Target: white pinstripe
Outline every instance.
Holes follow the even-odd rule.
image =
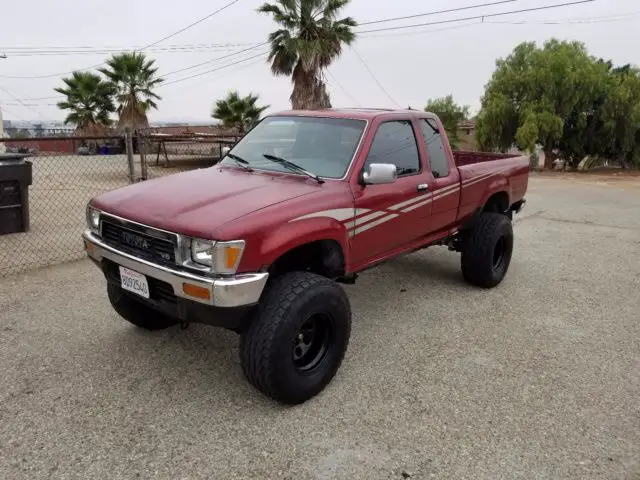
[[[351,237],[357,235],[412,211],[453,194],[459,193],[466,188],[486,180],[503,172],[505,170],[500,170],[479,175],[445,187],[429,194],[428,198],[421,196],[397,203],[382,210],[356,209],[352,207],[327,210],[307,214],[290,220],[290,222],[312,218],[329,217],[341,222],[350,232]]]

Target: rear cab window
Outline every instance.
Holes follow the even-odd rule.
[[[443,178],[449,176],[449,162],[447,154],[445,150],[442,137],[438,130],[437,124],[432,118],[421,118],[419,122],[423,139],[427,153],[429,164],[434,178]]]

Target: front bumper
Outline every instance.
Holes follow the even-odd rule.
[[[105,243],[102,239],[87,229],[82,235],[87,255],[102,267],[104,259],[170,285],[176,297],[215,307],[227,308],[251,306],[258,302],[268,279],[268,273],[261,273],[239,274],[232,277],[209,277],[167,267],[153,263],[118,250]],[[185,293],[185,285],[199,287],[209,292],[208,298],[195,297]]]

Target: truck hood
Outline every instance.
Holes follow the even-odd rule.
[[[153,180],[138,183],[103,194],[93,199],[92,205],[109,213],[150,226],[197,237],[212,238],[212,233],[217,227],[238,218],[273,205],[316,192],[320,185],[305,177],[255,171],[251,173],[231,167],[216,166],[172,175]]]

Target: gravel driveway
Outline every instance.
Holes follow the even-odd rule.
[[[346,287],[354,310],[352,341],[340,372],[324,393],[300,407],[283,408],[262,397],[245,382],[239,366],[237,336],[202,326],[146,334],[129,326],[110,309],[100,273],[85,260],[0,280],[0,479],[212,478],[298,479],[640,479],[640,183],[532,178],[527,207],[517,221],[514,260],[504,284],[487,292],[462,283],[458,256],[439,247],[404,257],[361,275],[357,285]]]

